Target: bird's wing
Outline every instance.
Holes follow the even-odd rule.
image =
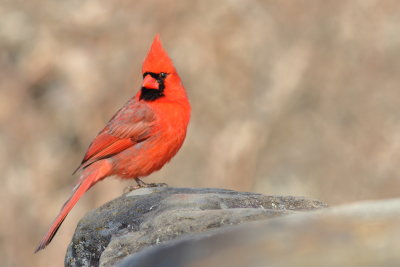
[[[155,118],[154,112],[144,103],[131,100],[115,114],[113,118],[109,121],[107,125],[96,137],[90,145],[83,159],[81,164],[75,172],[78,170],[86,167],[98,160],[110,157],[136,144],[145,140],[149,137]]]

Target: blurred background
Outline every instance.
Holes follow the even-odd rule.
[[[400,3],[394,0],[322,1],[298,0],[294,1],[240,0],[203,1],[167,0],[57,1],[53,0],[15,1],[0,0],[0,167],[2,171],[0,193],[0,261],[2,266],[62,266],[67,246],[79,220],[86,212],[120,195],[125,187],[133,183],[108,178],[90,190],[71,212],[48,249],[34,255],[33,250],[69,195],[78,177],[70,175],[79,164],[89,143],[108,120],[140,87],[142,62],[155,34],[160,33],[165,47],[170,54],[189,94],[193,111],[188,135],[183,148],[171,163],[144,181],[165,182],[176,187],[217,187],[268,194],[299,195],[318,199],[333,205],[368,199],[392,198],[400,195],[400,180],[398,166],[400,153]]]

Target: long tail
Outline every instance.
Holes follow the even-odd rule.
[[[103,179],[110,174],[111,167],[109,163],[104,161],[98,162],[90,166],[83,172],[79,183],[75,187],[72,194],[69,199],[65,202],[56,218],[53,222],[49,230],[43,237],[35,251],[35,253],[45,248],[51,241],[57,232],[59,228],[68,214],[77,202],[85,192],[91,188],[94,184]]]

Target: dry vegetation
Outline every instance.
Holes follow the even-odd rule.
[[[172,163],[145,180],[166,182],[174,186],[219,187],[272,194],[301,195],[317,198],[330,204],[399,196],[400,180],[398,168],[400,155],[400,3],[394,0],[322,1],[261,1],[209,0],[199,1],[173,0],[157,1],[50,1],[14,1],[0,0],[0,167],[2,171],[2,185],[0,189],[0,261],[2,266],[61,266],[66,248],[79,218],[87,211],[119,195],[127,184],[112,178],[98,184],[80,201],[68,218],[51,245],[37,256],[32,254],[35,246],[73,187],[76,179],[71,173],[80,161],[90,141],[115,111],[139,88],[141,63],[155,33],[160,32],[165,46],[170,53],[189,93],[194,112],[185,146]]]

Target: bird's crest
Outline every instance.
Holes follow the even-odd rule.
[[[153,42],[149,51],[143,63],[142,72],[143,73],[149,72],[158,73],[162,72],[171,73],[176,72],[172,61],[162,46],[159,34],[157,34],[154,38]]]

